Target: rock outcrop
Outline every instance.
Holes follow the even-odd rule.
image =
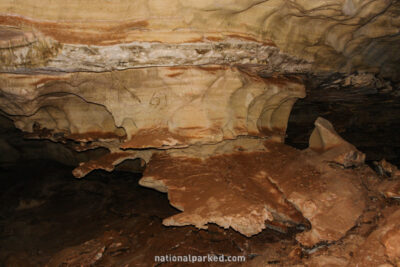
[[[162,153],[154,154],[149,163],[143,177],[139,183],[144,186],[168,193],[171,204],[183,212],[164,220],[164,225],[194,225],[199,228],[205,228],[207,223],[215,223],[225,228],[231,227],[249,237],[256,234],[266,227],[285,231],[286,227],[312,224],[310,230],[298,235],[298,239],[304,246],[312,246],[320,242],[332,242],[341,238],[353,227],[365,208],[365,190],[356,172],[348,172],[344,169],[332,166],[327,162],[314,160],[322,155],[307,150],[300,151],[276,142],[258,140],[259,145],[247,148],[238,144],[230,150],[225,148],[223,154],[213,154],[199,160],[196,153],[186,154]],[[326,151],[322,157],[326,159],[332,156]],[[343,145],[349,145],[342,139]]]
[[[305,96],[305,90],[301,80],[294,78],[260,78],[235,68],[217,66],[195,67],[135,69],[108,73],[85,73],[50,75],[7,74],[0,77],[0,85],[3,96],[0,100],[2,109],[22,131],[29,133],[28,137],[64,142],[71,140],[79,143],[74,147],[78,152],[101,147],[107,148],[112,154],[80,167],[73,173],[80,178],[95,168],[102,168],[110,171],[122,160],[109,160],[115,155],[124,155],[123,159],[136,158],[140,157],[148,161],[148,152],[143,149],[166,149],[187,147],[194,144],[210,144],[246,135],[268,137],[280,141],[284,139],[287,121],[292,106],[297,99]],[[121,151],[127,149],[142,150],[134,152]]]
[[[400,263],[400,252],[399,248],[400,236],[400,229],[398,223],[400,216],[400,210],[396,210],[389,208],[384,211],[386,218],[382,220],[382,221],[377,229],[371,233],[365,241],[359,248],[355,254],[350,266],[381,266],[384,264],[390,264],[387,266],[398,266]]]
[[[334,162],[341,165],[345,167],[357,166],[363,164],[365,159],[365,154],[360,152],[352,145],[346,141],[341,138],[337,133],[330,122],[323,118],[319,117],[315,122],[315,128],[310,137],[309,144],[309,149],[318,152],[320,152],[321,156],[318,160],[324,160]]]
[[[37,133],[39,138],[46,131],[49,139],[65,138],[81,142],[103,141],[104,146],[120,148],[158,148],[183,147],[195,143],[210,143],[233,138],[240,135],[251,135],[274,136],[283,139],[291,107],[297,99],[305,96],[304,87],[300,81],[291,79],[263,79],[252,76],[235,68],[213,66],[199,67],[134,69],[108,73],[85,73],[54,75],[36,75],[8,74],[0,77],[0,85],[3,96],[0,100],[1,109],[13,119],[17,127],[26,132]]]

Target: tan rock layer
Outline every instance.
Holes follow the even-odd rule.
[[[105,0],[93,2],[77,0],[66,1],[34,0],[29,2],[5,0],[0,5],[1,25],[25,32],[40,32],[44,39],[49,38],[61,44],[79,44],[90,50],[92,45],[112,45],[136,42],[189,43],[208,40],[219,41],[232,37],[276,45],[282,52],[309,62],[318,70],[381,72],[384,76],[397,79],[399,56],[396,48],[398,47],[399,5],[398,1],[350,1],[344,0],[318,1],[252,0],[240,1],[228,0],[222,4],[218,1],[185,1],[175,0],[166,2],[141,0],[133,2],[120,0],[111,2]],[[4,41],[16,39],[15,34],[5,34]],[[281,64],[285,65],[285,57],[281,57]],[[47,62],[40,62],[44,67]]]
[[[240,135],[251,135],[283,138],[290,110],[296,99],[305,96],[305,90],[301,81],[296,79],[278,78],[262,79],[234,68],[223,66],[204,66],[202,67],[147,68],[103,73],[83,73],[52,75],[24,75],[6,74],[0,75],[0,108],[13,119],[17,127],[26,132],[33,132],[37,129],[45,130],[56,140],[58,136],[84,142],[95,141],[108,148],[161,148],[182,147],[197,143],[214,143],[226,139],[232,139]],[[115,143],[110,142],[111,137],[115,138]]]
[[[66,44],[55,40],[31,28],[23,30],[15,26],[0,26],[0,36],[4,36],[0,41],[0,72],[33,73],[39,73],[57,71],[69,72],[86,71],[96,71],[96,72],[155,66],[172,66],[218,64],[258,64],[263,67],[264,72],[303,73],[311,70],[311,64],[304,60],[283,53],[271,43],[260,42],[248,36],[225,33],[218,37],[202,37],[197,40],[188,40],[183,43],[156,42],[135,40],[128,42],[105,45],[81,44]],[[98,40],[107,40],[100,36]],[[102,34],[95,30],[94,34]]]

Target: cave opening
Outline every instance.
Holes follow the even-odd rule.
[[[373,167],[375,162],[385,159],[398,166],[400,165],[399,129],[400,99],[398,92],[398,85],[385,78],[378,82],[372,77],[364,78],[366,82],[362,83],[344,83],[346,77],[335,75],[325,77],[307,77],[306,84],[307,98],[299,99],[294,105],[289,118],[285,142],[299,149],[304,149],[308,147],[308,140],[314,128],[314,122],[319,115],[330,121],[341,136],[366,154],[366,162]],[[354,77],[363,75],[355,73]]]

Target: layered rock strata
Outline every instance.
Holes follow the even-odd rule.
[[[234,138],[241,135],[268,136],[283,139],[291,107],[297,99],[305,96],[304,87],[299,79],[273,78],[264,79],[252,76],[235,68],[216,66],[206,67],[187,67],[136,69],[115,72],[99,73],[85,73],[50,75],[37,75],[9,74],[0,76],[0,84],[2,95],[0,102],[3,112],[13,119],[16,126],[23,131],[55,140],[69,139],[81,142],[92,142],[90,149],[96,144],[112,149],[143,148],[159,148],[184,147],[196,143],[211,143]]]
[[[132,2],[122,0],[110,2],[106,0],[91,2],[78,0],[64,1],[16,1],[7,0],[0,3],[1,47],[0,54],[1,70],[9,72],[72,71],[100,71],[159,65],[255,63],[265,65],[270,71],[287,72],[306,72],[313,70],[353,71],[358,70],[378,73],[398,80],[398,63],[400,59],[396,49],[399,42],[399,3],[395,1],[374,1],[334,0],[321,2],[311,1],[269,1],[257,0],[235,1],[184,1],[176,0],[165,2],[144,0]]]

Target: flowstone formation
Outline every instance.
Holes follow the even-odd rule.
[[[330,84],[338,86],[357,84],[363,88],[388,81],[399,84],[400,2],[383,0],[373,1],[340,0],[320,1],[275,0],[171,1],[146,0],[132,1],[33,0],[25,1],[3,0],[0,4],[0,112],[31,139],[44,139],[67,145],[78,152],[103,150],[78,159],[87,159],[73,170],[74,177],[81,178],[96,169],[111,171],[127,159],[137,159],[137,172],[146,167],[139,184],[168,194],[170,204],[181,212],[163,220],[163,224],[169,226],[193,226],[204,230],[212,223],[225,228],[231,228],[250,238],[267,228],[283,232],[297,231],[296,239],[303,249],[335,244],[349,237],[349,233],[365,219],[372,193],[391,200],[399,198],[398,170],[383,173],[389,179],[378,179],[364,163],[365,155],[339,136],[330,122],[321,117],[317,119],[307,149],[299,150],[284,144],[289,116],[295,101],[306,97],[306,86],[310,78],[340,77]],[[371,234],[371,240],[384,242],[383,257],[392,263],[399,262],[396,245],[398,232],[392,223],[399,215],[395,214],[380,224],[384,227]],[[0,138],[0,145],[5,152],[18,159],[18,150],[5,138]],[[350,263],[349,259],[338,259],[334,253],[318,262],[345,264]],[[388,236],[386,232],[393,232],[395,237]],[[382,161],[379,166],[389,169]]]
[[[363,164],[363,154],[339,137],[331,127],[329,134],[323,131],[319,131],[320,137],[331,147],[317,150],[312,146],[315,136],[311,138],[310,149],[300,151],[275,141],[260,139],[238,139],[234,142],[227,141],[214,145],[209,145],[208,150],[213,153],[200,157],[196,151],[191,149],[161,152],[153,155],[142,178],[139,183],[144,186],[168,193],[171,204],[183,212],[164,220],[164,225],[194,225],[199,228],[206,228],[208,223],[215,223],[225,228],[231,227],[247,236],[255,235],[267,227],[285,232],[290,227],[311,228],[311,230],[298,234],[297,239],[304,245],[310,247],[323,241],[330,242],[340,239],[349,229],[353,227],[365,208],[366,192],[358,172],[344,169],[348,162],[331,165],[337,158],[347,158],[347,155],[359,155],[357,165]],[[331,125],[320,117],[316,123],[318,129],[320,121]],[[332,143],[333,135],[342,142]],[[332,157],[332,151],[336,151]]]

